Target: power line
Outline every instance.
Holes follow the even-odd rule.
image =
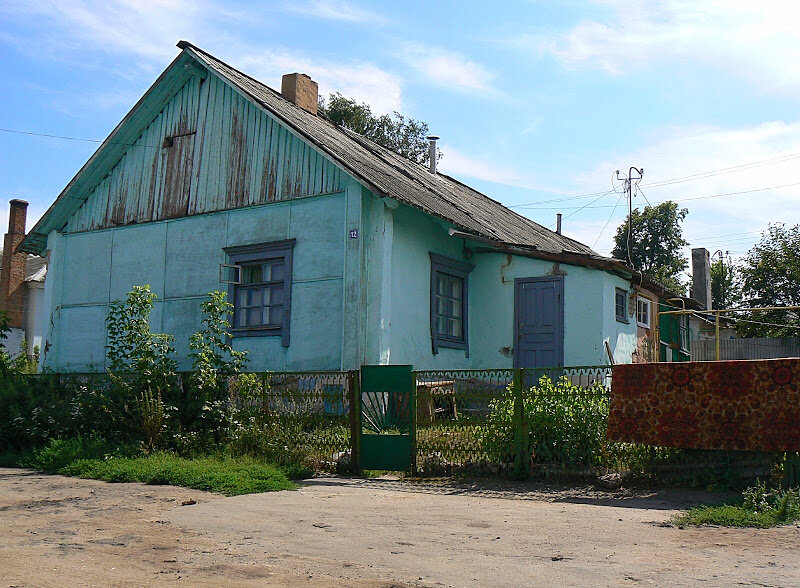
[[[620,201],[624,195],[624,193],[620,193],[620,194],[614,208],[609,216],[607,221],[595,240],[591,247],[593,250],[602,235],[610,223],[612,219],[618,205]]]
[[[118,145],[130,147],[143,147],[157,149],[161,149],[161,146],[148,145],[142,144],[117,142],[94,139],[76,137],[34,132],[3,128],[0,128],[0,132],[47,138],[51,138],[76,141],[99,144],[106,143],[110,145]]]
[[[749,168],[789,161],[800,158],[800,152],[794,153],[767,159],[755,161],[719,169],[703,172],[681,177],[669,178],[664,180],[642,184],[644,186],[650,188],[654,188],[721,175],[738,171]],[[509,208],[523,208],[539,204],[587,198],[600,193],[595,191],[595,193],[581,194],[558,199],[554,199],[513,205],[509,205]]]
[[[760,192],[778,189],[800,185],[800,181],[792,183],[780,185],[733,192],[694,197],[664,200],[655,202],[656,205],[669,201],[676,202],[683,202],[701,200],[729,196],[733,196]],[[592,202],[581,207],[541,207],[543,208],[528,207],[533,210],[559,210],[575,208],[582,210],[588,208],[592,208],[596,209],[603,208],[611,208],[613,205],[605,205],[591,206]],[[605,193],[609,194],[610,192]]]

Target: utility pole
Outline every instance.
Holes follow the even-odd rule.
[[[640,182],[643,176],[643,168],[638,168],[631,166],[628,173],[627,177],[621,178],[619,170],[616,170],[616,176],[617,180],[623,180],[624,186],[628,196],[628,206],[629,212],[628,216],[627,247],[627,252],[629,265],[633,268],[633,264],[631,254],[631,237],[632,213],[633,181]],[[634,171],[637,175],[637,177],[634,176]]]

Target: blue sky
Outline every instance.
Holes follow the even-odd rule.
[[[633,206],[673,199],[690,210],[683,231],[690,244],[742,255],[770,222],[800,223],[800,33],[800,3],[771,1],[641,1],[377,2],[302,0],[252,3],[178,0],[57,0],[36,3],[5,0],[0,4],[0,183],[3,199],[28,199],[30,228],[98,146],[94,142],[25,135],[7,130],[99,140],[107,135],[179,51],[174,44],[184,38],[277,89],[283,72],[302,71],[319,81],[322,93],[337,91],[370,104],[378,112],[398,111],[426,122],[441,139],[441,169],[544,225],[554,226],[556,212],[564,213],[564,232],[608,255],[615,230],[628,212],[613,171],[643,166],[645,174]],[[0,223],[7,225],[7,206],[0,207]]]

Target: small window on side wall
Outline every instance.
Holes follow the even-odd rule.
[[[474,268],[471,264],[430,253],[431,265],[430,290],[430,313],[432,348],[434,354],[438,353],[440,347],[468,350],[468,274]]]
[[[642,297],[637,297],[637,308],[636,310],[637,324],[644,328],[650,328],[651,324],[650,316],[651,302],[649,299]]]
[[[615,290],[615,314],[617,322],[629,323],[627,316],[628,304],[628,293],[625,289],[617,288]]]
[[[233,295],[234,313],[231,332],[233,337],[250,336],[281,336],[283,346],[289,346],[289,335],[291,296],[292,256],[295,239],[260,244],[225,248],[228,258],[228,265],[237,268],[238,278],[233,286]]]

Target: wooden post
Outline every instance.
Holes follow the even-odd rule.
[[[416,404],[417,390],[417,383],[416,372],[412,372],[412,385],[409,394],[409,432],[411,439],[411,475],[415,477],[417,474],[417,408]]]
[[[720,314],[718,311],[715,315],[715,337],[716,357],[716,361],[720,361]]]
[[[514,369],[512,384],[513,408],[512,424],[514,432],[514,476],[519,479],[526,478],[528,474],[525,456],[525,449],[527,432],[525,428],[523,387],[524,383],[524,369]]]
[[[351,470],[353,474],[360,475],[360,441],[361,425],[360,421],[361,401],[359,370],[350,370],[348,373],[348,390],[350,430]]]

